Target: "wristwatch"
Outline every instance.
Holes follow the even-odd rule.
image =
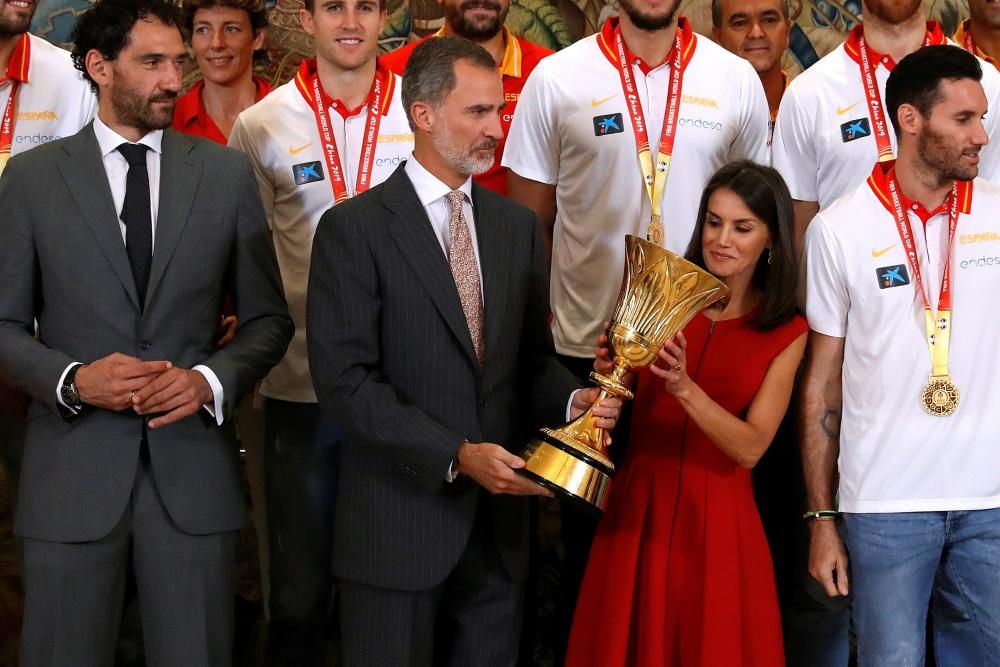
[[[65,375],[60,391],[60,396],[64,404],[73,411],[79,412],[83,407],[79,392],[75,383],[75,377],[77,373],[83,366],[81,363],[71,368]]]

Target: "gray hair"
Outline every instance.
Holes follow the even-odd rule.
[[[403,76],[401,96],[411,130],[416,130],[411,111],[413,104],[418,101],[424,102],[435,108],[440,107],[445,97],[456,87],[455,65],[457,61],[464,60],[475,66],[496,71],[496,64],[489,52],[478,44],[464,38],[453,36],[442,36],[428,39],[418,45],[412,53],[407,63]]]
[[[717,29],[722,27],[722,0],[711,0],[711,11],[713,27]],[[791,11],[790,0],[781,0],[780,4],[782,14],[784,19],[788,20],[791,15]]]

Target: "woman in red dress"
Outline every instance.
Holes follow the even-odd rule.
[[[570,667],[723,667],[784,665],[780,620],[770,555],[754,500],[750,471],[769,445],[787,409],[797,368],[804,352],[807,325],[795,310],[796,270],[791,199],[784,183],[775,170],[745,161],[728,164],[712,177],[703,194],[697,226],[686,257],[727,283],[730,299],[695,316],[684,332],[664,344],[656,365],[639,374],[629,444],[593,545],[575,615],[566,665]]]

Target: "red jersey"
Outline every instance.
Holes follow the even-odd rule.
[[[224,134],[218,128],[205,109],[201,94],[204,87],[204,81],[200,80],[188,92],[178,98],[174,112],[173,129],[186,134],[203,137],[225,146],[229,142]],[[254,75],[253,80],[256,86],[256,102],[260,100],[272,91],[271,86],[263,79]]]
[[[496,148],[494,165],[486,173],[473,177],[479,184],[503,195],[507,195],[507,169],[500,165],[506,138],[516,106],[526,79],[541,59],[553,53],[552,51],[519,37],[515,37],[504,26],[503,30],[505,46],[503,59],[499,66],[502,76],[505,104],[501,117],[501,125],[504,135]],[[445,34],[443,29],[416,42],[408,44],[379,58],[383,66],[402,77],[409,58],[416,46],[427,39]]]

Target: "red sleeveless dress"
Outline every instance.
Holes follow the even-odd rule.
[[[575,614],[566,667],[781,667],[784,663],[781,626],[770,554],[753,496],[750,473],[728,457],[705,436],[653,374],[645,372],[639,377],[627,455],[613,482],[609,502],[594,541]],[[801,316],[770,331],[757,331],[748,326],[747,317],[715,322],[700,314],[686,327],[688,372],[707,394],[730,412],[744,419],[773,359],[808,329]]]

